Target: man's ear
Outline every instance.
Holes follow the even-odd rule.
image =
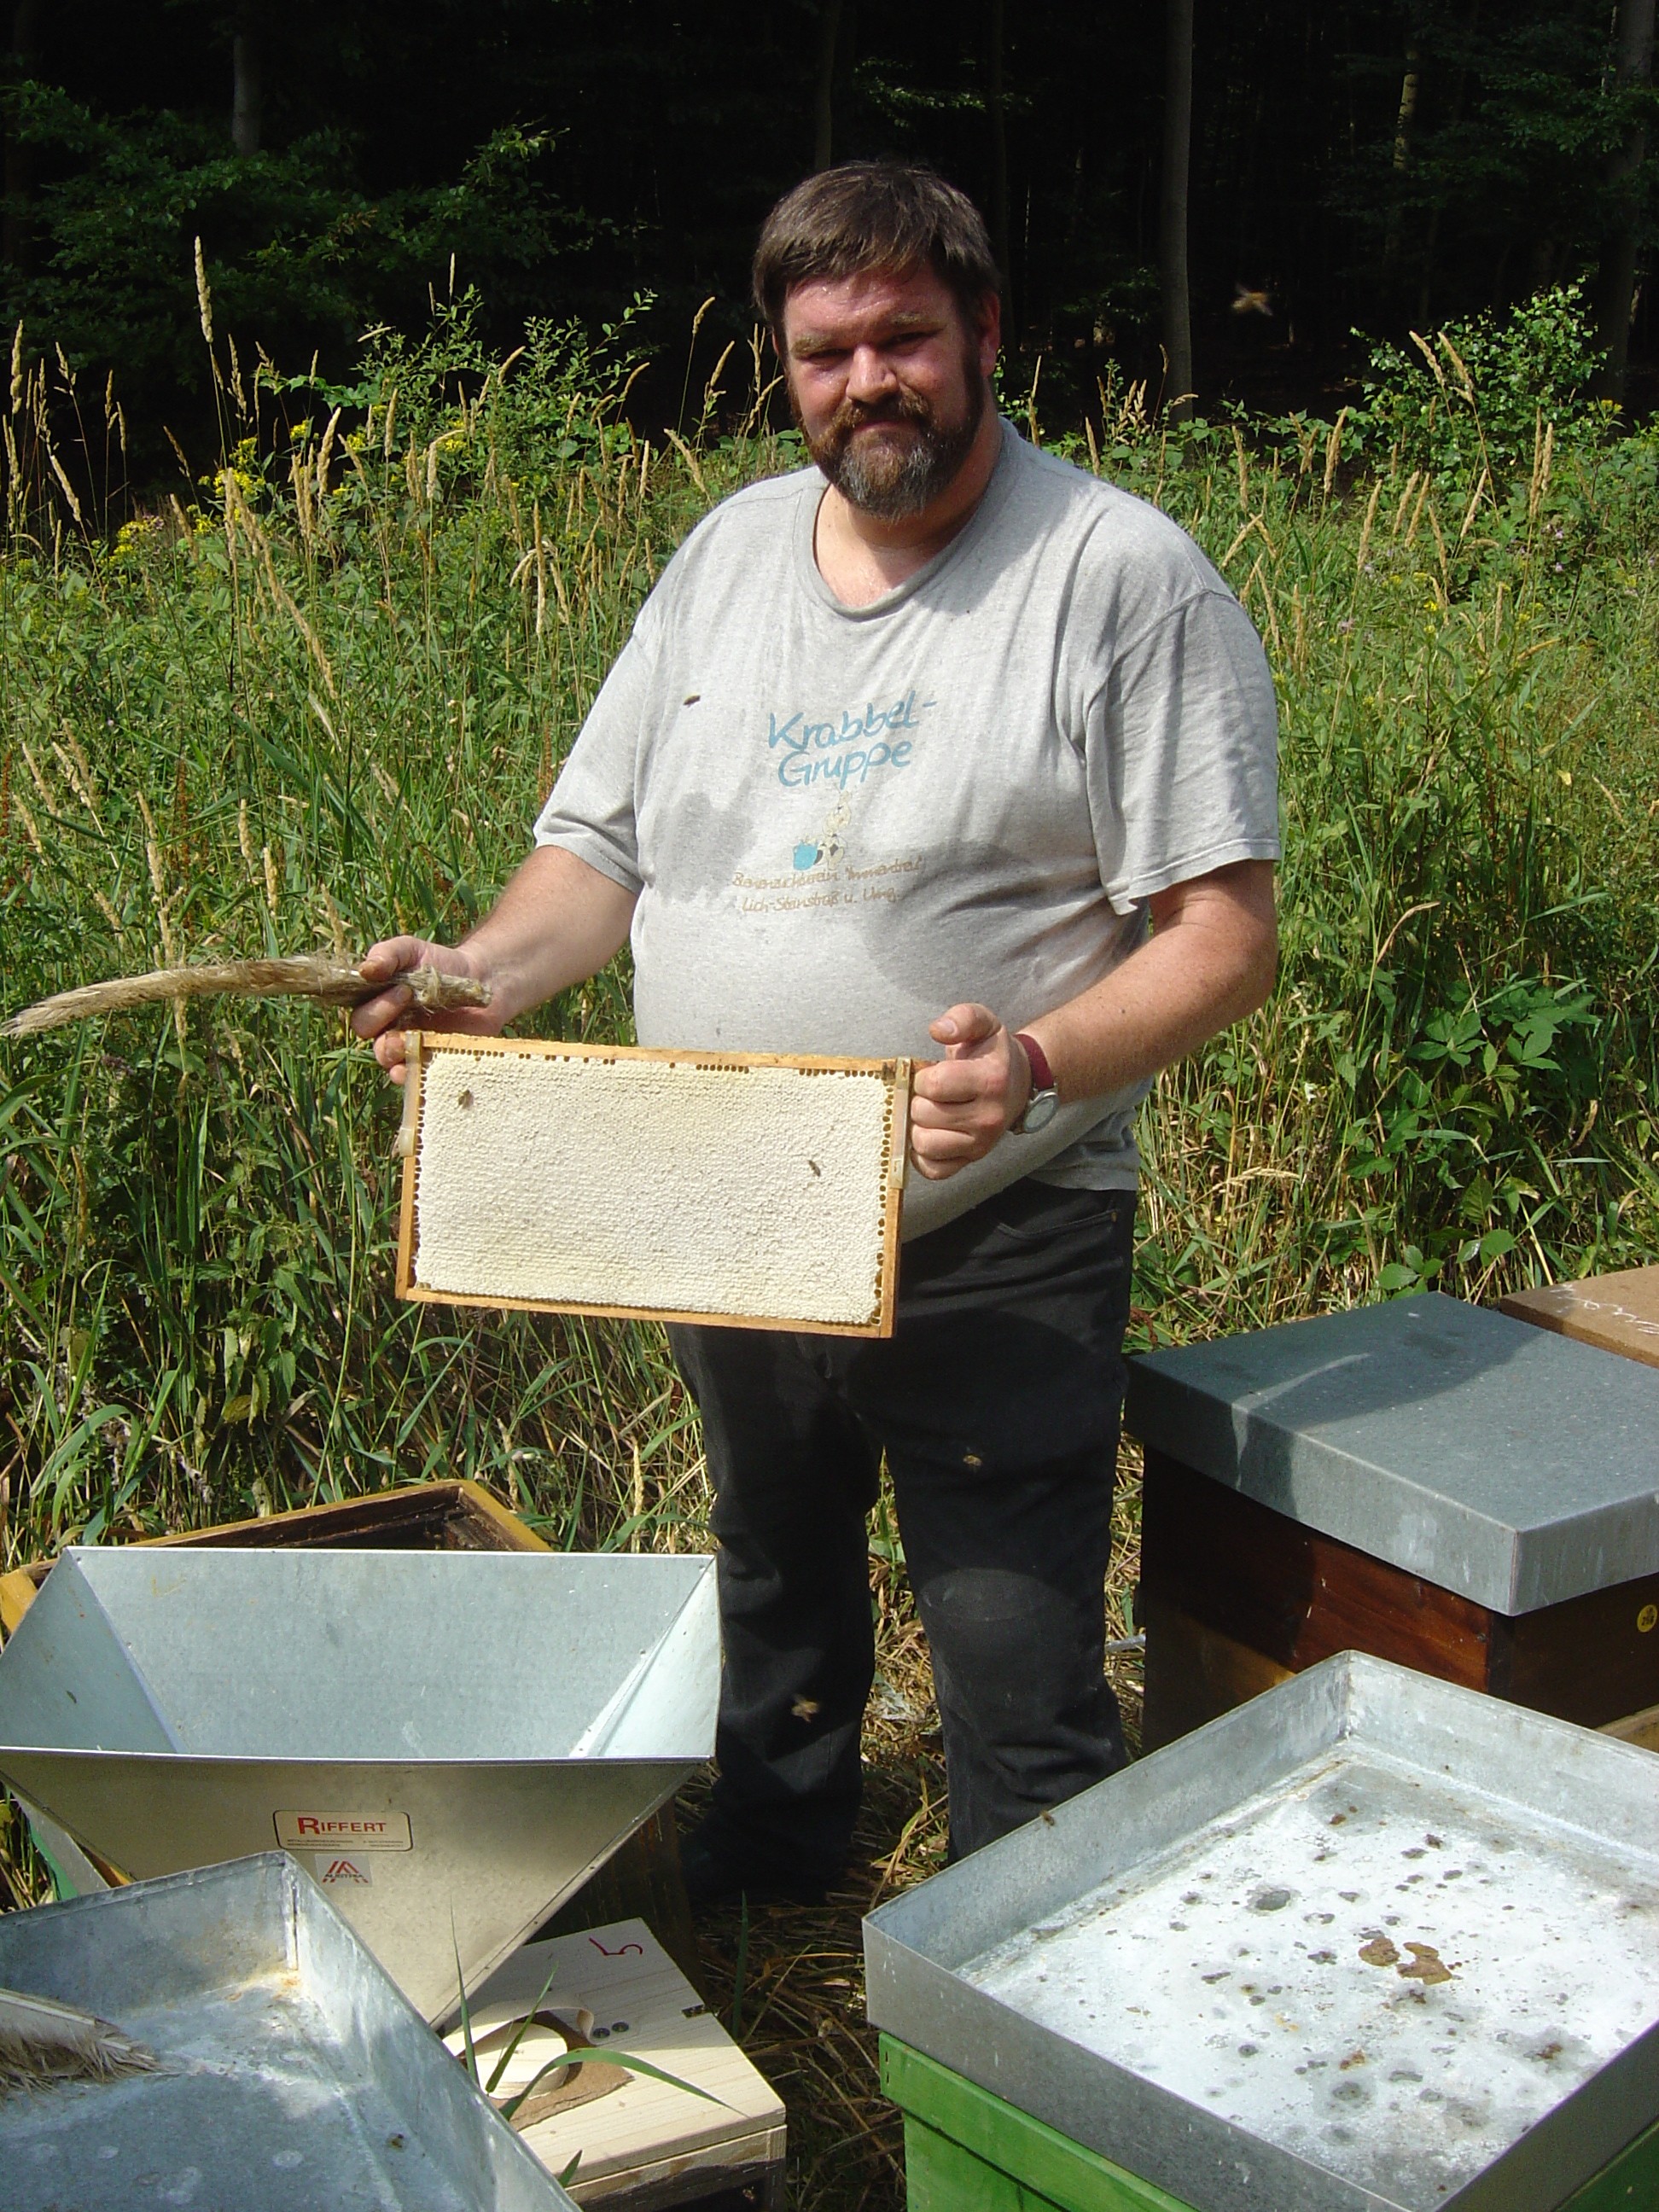
[[[1000,299],[998,294],[988,291],[981,295],[975,318],[975,335],[979,344],[982,370],[988,376],[994,369],[1000,347]]]

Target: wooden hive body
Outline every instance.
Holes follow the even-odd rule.
[[[1146,1446],[1139,1613],[1147,1636],[1143,1743],[1153,1749],[1334,1653],[1354,1649],[1589,1727],[1606,1727],[1659,1704],[1659,1377],[1641,1365],[1488,1311],[1431,1295],[1152,1355],[1133,1362],[1127,1425]]]

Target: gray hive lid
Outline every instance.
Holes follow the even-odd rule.
[[[1506,1615],[1515,1615],[1659,1571],[1659,1370],[1435,1293],[1139,1357],[1131,1361],[1125,1425],[1146,1444],[1321,1532]]]
[[[869,2015],[875,2025],[1200,2212],[1555,2212],[1659,2115],[1659,1758],[1587,1730],[1351,1652],[1273,1688],[883,1905],[864,1923]]]
[[[158,1876],[283,1845],[298,1855],[426,2017],[438,2018],[490,1970],[712,1753],[720,1670],[713,1560],[688,1555],[107,1549],[67,1551],[0,1656],[0,1775],[77,1840],[135,1878]]]
[[[156,2072],[0,2096],[0,2202],[11,2212],[137,2212],[139,2206],[192,2205],[198,2212],[340,2212],[396,2205],[401,2212],[574,2212],[573,2201],[537,2163],[321,1894],[290,1860],[276,1852],[0,1918],[0,1983],[111,2019],[161,2061]]]

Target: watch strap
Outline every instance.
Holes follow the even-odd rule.
[[[1056,1089],[1049,1063],[1040,1042],[1026,1031],[1015,1032],[1016,1041],[1021,1045],[1026,1055],[1030,1067],[1031,1095]]]

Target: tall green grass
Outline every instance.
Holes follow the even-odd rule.
[[[365,944],[394,927],[453,937],[467,927],[521,851],[542,793],[661,561],[732,465],[653,455],[616,423],[617,381],[575,341],[546,332],[514,382],[452,326],[427,353],[385,363],[384,398],[351,435],[326,408],[273,425],[270,389],[226,383],[228,465],[106,544],[46,506],[0,565],[0,942],[3,999],[14,1006],[63,981],[222,951]],[[6,1166],[0,1200],[0,1464],[11,1481],[10,1558],[76,1534],[123,1535],[441,1474],[483,1478],[563,1543],[666,1541],[703,1506],[688,1412],[655,1331],[489,1320],[399,1305],[391,1295],[394,1107],[374,1066],[324,1012],[237,1004],[70,1033],[8,1052],[0,1075]],[[553,1034],[625,1034],[626,979],[613,972],[544,1014]]]
[[[1652,442],[1554,444],[1547,422],[1514,471],[1430,473],[1320,423],[1198,426],[1177,449],[1129,403],[1073,454],[1167,507],[1217,559],[1267,635],[1282,697],[1286,834],[1283,980],[1269,1010],[1165,1079],[1149,1109],[1138,1328],[1161,1338],[1240,1328],[1428,1283],[1478,1298],[1516,1280],[1641,1261],[1659,1243],[1653,1019],[1659,507]],[[0,1003],[183,957],[365,944],[393,927],[453,937],[483,909],[525,847],[531,818],[642,597],[691,520],[727,489],[794,462],[793,442],[763,428],[759,355],[746,421],[717,438],[715,392],[683,436],[647,443],[620,410],[628,362],[544,328],[510,364],[486,361],[455,310],[421,348],[380,340],[352,409],[264,368],[253,379],[219,345],[226,465],[112,535],[53,473],[45,376],[13,378],[13,534],[0,566]],[[368,1059],[320,1012],[221,1002],[0,1046],[0,1462],[8,1565],[70,1537],[123,1537],[437,1474],[478,1476],[563,1543],[690,1541],[706,1505],[692,1415],[654,1330],[399,1305],[392,1295],[394,1104]],[[619,967],[543,1013],[543,1033],[625,1037],[628,981]]]
[[[1370,452],[1345,471],[1340,432],[1281,424],[1266,459],[1234,428],[1231,458],[1162,480],[1160,496],[1221,563],[1266,635],[1280,693],[1285,838],[1281,984],[1267,1011],[1166,1079],[1146,1119],[1148,1243],[1141,1253],[1142,1299],[1158,1333],[1218,1332],[1425,1286],[1485,1300],[1511,1284],[1640,1263],[1659,1243],[1652,1003],[1659,746],[1653,713],[1659,520],[1652,442],[1586,443],[1562,455],[1540,417],[1529,457],[1510,476],[1439,477]]]

